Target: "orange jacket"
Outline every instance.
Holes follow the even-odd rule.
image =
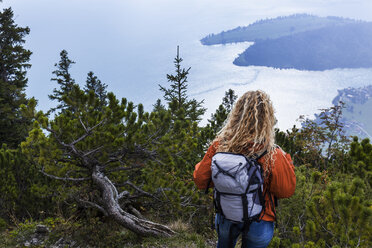
[[[264,193],[269,184],[269,180],[271,180],[269,191],[272,194],[266,194],[265,201],[266,208],[261,220],[270,221],[275,221],[275,207],[272,203],[274,202],[274,195],[278,198],[288,198],[294,194],[296,184],[296,180],[293,163],[290,155],[284,152],[281,148],[277,148],[276,152],[273,156],[274,165],[272,167],[271,174],[264,182]],[[209,147],[204,157],[195,167],[193,175],[194,181],[199,189],[206,189],[208,182],[211,177],[211,160],[217,149],[219,143],[215,143]],[[268,154],[258,160],[258,161],[264,168],[268,165],[264,162]],[[211,182],[211,187],[214,185]]]

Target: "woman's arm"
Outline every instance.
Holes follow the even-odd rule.
[[[294,170],[295,169],[290,154],[285,153],[281,148],[277,148],[276,153],[273,157],[274,161],[274,165],[272,169],[271,176],[270,192],[274,194],[278,198],[289,198],[294,194],[296,185],[296,178]]]
[[[196,163],[195,169],[193,174],[193,178],[196,185],[199,189],[206,189],[209,181],[211,177],[211,160],[213,156],[216,152],[216,144],[212,144],[208,149],[202,160],[197,164]],[[211,185],[209,186],[212,186],[212,182]]]

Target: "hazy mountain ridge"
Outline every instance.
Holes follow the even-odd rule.
[[[359,21],[345,18],[332,16],[326,17],[319,17],[314,15],[304,14],[295,14],[293,15],[261,20],[255,22],[245,27],[238,27],[234,29],[215,34],[210,34],[202,39],[201,42],[204,45],[209,45],[233,43],[250,41],[250,42],[268,39],[274,39],[285,36],[330,26],[350,24],[353,23],[360,23],[363,21]]]
[[[350,87],[345,89],[339,90],[338,89],[338,94],[332,102],[335,105],[342,101],[346,103],[361,104],[363,104],[370,100],[372,96],[372,85],[368,85],[368,86],[358,88],[354,88]]]
[[[367,68],[372,67],[372,23],[357,23],[344,25],[331,26],[315,30],[303,32],[274,39],[263,40],[255,43],[247,49],[235,59],[233,63],[240,66],[267,66],[276,68],[287,69],[292,68],[300,70],[306,70],[319,71],[340,68]]]
[[[262,20],[258,21],[246,27],[241,27],[214,35],[214,34],[209,35],[201,40],[203,45],[224,44],[235,42],[252,41],[255,43],[249,47],[232,62],[239,66],[265,66],[283,69],[292,69],[315,71],[321,71],[339,68],[372,68],[372,22],[367,22],[337,17],[320,17],[304,14],[296,14],[291,16]]]

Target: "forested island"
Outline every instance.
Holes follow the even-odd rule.
[[[265,66],[283,69],[291,69],[320,71],[338,68],[368,68],[372,67],[372,49],[370,44],[372,43],[372,23],[352,20],[336,17],[319,17],[303,14],[305,15],[295,15],[260,21],[252,24],[244,28],[239,28],[235,29],[215,35],[210,35],[200,40],[204,45],[219,44],[224,44],[233,42],[254,41],[255,43],[249,47],[232,62],[239,66]]]
[[[234,29],[215,34],[210,34],[200,40],[203,45],[209,45],[224,44],[242,42],[254,42],[269,39],[274,39],[285,36],[312,30],[321,29],[319,28],[355,23],[359,23],[361,22],[350,19],[338,17],[322,17],[306,14],[293,14],[295,15],[285,16],[257,21],[245,27],[238,27]]]
[[[197,190],[192,179],[195,164],[203,157],[207,148],[222,126],[237,97],[232,89],[227,90],[218,108],[210,117],[207,125],[201,125],[200,121],[206,111],[202,102],[191,98],[187,90],[190,68],[183,68],[181,55],[177,52],[174,61],[174,71],[164,76],[164,83],[158,87],[163,98],[157,100],[151,109],[146,110],[141,103],[136,104],[125,98],[119,99],[114,92],[107,92],[107,85],[92,72],[88,72],[85,82],[76,82],[71,70],[75,63],[66,50],[62,50],[51,76],[51,82],[55,88],[48,96],[57,106],[45,112],[38,109],[37,99],[24,94],[28,82],[27,71],[31,66],[30,61],[32,52],[24,47],[25,38],[30,32],[30,28],[17,26],[12,8],[0,10],[0,144],[0,248],[26,247],[70,248],[87,247],[216,247],[216,232],[210,227],[213,217],[212,194]],[[344,136],[344,125],[340,121],[343,108],[338,104],[322,111],[319,123],[302,117],[302,128],[294,126],[291,130],[275,130],[276,143],[293,157],[297,182],[295,195],[288,199],[280,199],[277,211],[277,226],[269,248],[286,247],[296,248],[305,247],[355,247],[368,248],[372,246],[372,146],[369,139]]]

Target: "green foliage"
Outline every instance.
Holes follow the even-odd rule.
[[[11,231],[10,230],[10,235],[12,238],[19,239],[24,239],[29,237],[34,231],[36,227],[37,223],[37,222],[26,220],[27,221],[18,224],[17,228]]]
[[[187,83],[188,75],[191,68],[186,69],[181,67],[181,63],[183,60],[179,55],[179,49],[177,46],[177,55],[174,60],[175,70],[176,75],[167,74],[167,78],[170,83],[170,88],[162,87],[164,86],[159,85],[160,89],[164,94],[164,98],[168,104],[170,110],[175,119],[182,120],[187,119],[193,121],[200,121],[202,115],[205,113],[206,109],[202,107],[203,101],[198,102],[198,101],[194,99],[188,100],[187,89],[188,85]],[[161,106],[159,101],[156,105]]]
[[[174,236],[170,238],[155,238],[149,237],[145,238],[123,229],[117,224],[109,220],[103,221],[97,218],[92,218],[85,220],[69,220],[61,218],[48,218],[43,221],[26,221],[7,233],[3,233],[0,237],[0,246],[8,248],[14,247],[27,241],[31,240],[34,235],[37,224],[46,225],[50,231],[49,234],[41,247],[50,247],[55,244],[61,239],[70,242],[74,242],[75,246],[86,247],[108,248],[121,247],[210,247],[215,247],[215,241],[206,239],[204,235],[196,232],[191,228],[183,229],[177,229],[178,233]]]
[[[87,77],[86,84],[84,88],[85,92],[88,93],[91,91],[92,91],[97,99],[101,104],[103,106],[107,104],[107,90],[106,92],[107,85],[103,83],[97,78],[92,71],[90,72],[89,72]]]
[[[219,106],[215,113],[211,114],[211,119],[208,120],[208,122],[207,126],[201,129],[201,142],[204,149],[207,149],[210,144],[210,143],[216,136],[223,126],[237,98],[235,94],[234,90],[230,89],[229,90],[225,92],[225,96],[223,97],[222,102]]]
[[[29,163],[25,156],[20,149],[9,149],[4,145],[0,150],[0,218],[4,218],[8,223],[17,222],[17,219],[23,219],[31,217],[37,218],[42,214],[48,214],[54,211],[54,208],[51,202],[52,195],[48,195],[47,185],[51,182],[43,177],[33,165]]]
[[[216,235],[209,227],[213,213],[212,196],[196,190],[192,179],[194,167],[204,154],[205,148],[221,128],[236,99],[234,90],[227,91],[221,105],[211,117],[206,127],[198,127],[198,121],[205,110],[200,102],[189,100],[187,93],[187,77],[190,69],[181,68],[182,59],[177,55],[175,59],[176,75],[167,75],[171,88],[160,87],[167,106],[162,105],[160,98],[155,104],[152,112],[146,112],[141,104],[136,105],[125,98],[117,99],[114,93],[106,93],[106,86],[92,72],[88,73],[85,88],[81,89],[72,78],[69,71],[73,61],[69,59],[66,51],[61,51],[61,58],[54,73],[58,87],[49,98],[59,101],[56,109],[62,110],[52,118],[47,114],[36,110],[36,99],[31,99],[16,106],[20,117],[35,120],[27,140],[17,149],[4,145],[0,150],[0,229],[4,230],[16,225],[12,230],[3,232],[0,238],[5,247],[13,247],[34,233],[36,224],[43,223],[53,230],[46,243],[53,244],[62,237],[67,240],[74,240],[83,246],[106,247],[117,247],[122,244],[131,247],[206,247],[215,245]],[[361,141],[356,138],[350,143],[343,133],[343,125],[341,121],[342,105],[322,110],[317,121],[302,118],[302,127],[282,132],[276,129],[276,143],[293,156],[296,167],[297,187],[294,197],[281,200],[278,210],[278,227],[269,247],[370,247],[372,243],[371,237],[372,193],[372,146],[367,138]],[[122,208],[129,213],[142,215],[150,219],[170,224],[179,234],[169,239],[142,238],[126,230],[93,207],[92,203],[101,204],[102,198],[99,189],[93,184],[92,173],[98,167],[124,196],[119,201]],[[28,30],[19,29],[21,40]],[[19,74],[19,80],[25,82],[24,74]],[[186,225],[174,224],[175,218]],[[8,15],[12,19],[12,12],[4,10]],[[24,64],[17,68],[27,68],[25,59]],[[18,220],[33,219],[22,223]]]
[[[331,108],[322,110],[319,123],[309,120],[304,120],[302,129],[294,128],[286,133],[278,131],[276,133],[276,140],[285,150],[291,153],[296,164],[301,165],[296,167],[296,173],[297,183],[295,195],[289,199],[282,200],[278,212],[279,222],[278,235],[280,239],[280,247],[289,247],[284,243],[289,242],[292,246],[305,247],[371,247],[371,232],[372,196],[370,176],[371,172],[370,163],[372,156],[371,150],[372,146],[367,139],[359,142],[357,138],[350,144],[343,132],[343,126],[341,122],[342,104]]]
[[[84,91],[76,84],[71,84],[71,89],[58,93],[61,98],[54,98],[59,100],[62,111],[50,119],[41,111],[36,113],[29,105],[28,112],[34,113],[36,121],[27,141],[22,144],[22,150],[35,167],[39,169],[45,176],[60,181],[53,184],[51,188],[55,191],[54,201],[62,204],[59,208],[63,215],[78,214],[80,208],[92,207],[92,203],[98,203],[102,202],[100,193],[92,183],[92,172],[98,167],[114,184],[120,192],[124,192],[126,196],[120,202],[124,210],[137,214],[133,208],[145,213],[156,213],[163,221],[177,216],[181,218],[188,219],[205,209],[194,187],[193,181],[189,179],[196,163],[203,152],[198,145],[199,129],[196,122],[184,115],[174,115],[171,104],[169,109],[162,109],[149,113],[145,112],[141,104],[137,106],[123,98],[119,101],[112,92],[107,94],[107,104],[92,90]],[[64,66],[65,70],[60,79],[62,89],[66,80],[69,65]],[[60,67],[68,62],[67,54],[62,54]],[[90,81],[104,86],[91,74]],[[84,210],[79,215],[86,215],[88,211]],[[94,214],[86,217],[92,218]]]
[[[295,195],[289,199],[282,200],[278,211],[279,221],[278,219],[279,226],[278,231],[282,244],[286,239],[293,243],[298,243],[312,245],[310,241],[317,243],[317,247],[321,247],[338,244],[341,247],[349,246],[354,247],[359,243],[361,247],[369,247],[371,244],[370,234],[372,230],[371,219],[372,210],[371,207],[371,194],[367,194],[368,189],[364,182],[360,178],[345,174],[334,175],[330,176],[324,170],[321,174],[316,168],[309,168],[304,165],[296,168],[297,185]]]
[[[178,234],[171,238],[163,239],[158,239],[150,238],[142,240],[141,239],[141,244],[136,245],[132,246],[127,246],[130,247],[149,247],[147,248],[154,247],[193,247],[200,248],[215,247],[215,244],[210,244],[207,239],[206,241],[204,236],[196,232],[191,233],[189,232],[185,232],[187,233],[182,233]]]
[[[276,143],[280,145],[283,149],[291,154],[296,164],[311,164],[311,166],[321,170],[328,169],[331,167],[341,167],[346,160],[346,151],[349,145],[349,140],[344,131],[344,125],[341,120],[342,112],[344,106],[342,102],[341,104],[325,109],[321,109],[319,116],[319,121],[307,119],[303,116],[299,117],[303,128],[299,129],[294,126],[291,130],[287,130],[286,133],[276,130]]]
[[[68,58],[68,53],[65,49],[60,52],[60,60],[58,64],[56,62],[55,66],[57,69],[52,73],[56,76],[50,80],[56,81],[60,89],[54,88],[53,93],[48,97],[52,100],[57,100],[59,104],[54,108],[51,109],[52,112],[58,109],[62,109],[62,110],[67,108],[66,97],[69,97],[74,89],[75,81],[72,77],[70,73],[70,67],[76,63]],[[89,81],[89,75],[88,78]],[[89,83],[86,84],[89,85]]]
[[[358,138],[354,137],[353,141],[350,145],[349,155],[351,159],[344,164],[344,168],[345,172],[349,173],[353,173],[366,180],[371,187],[372,183],[372,146],[370,143],[369,139],[365,139],[358,143]]]
[[[8,225],[6,221],[4,219],[0,218],[0,232],[6,231],[4,230],[6,229]]]
[[[110,220],[103,221],[97,217],[93,217],[85,220],[71,221],[59,218],[56,219],[50,218],[42,223],[47,225],[51,231],[51,234],[46,241],[46,244],[51,245],[55,244],[58,240],[62,238],[68,241],[73,241],[82,247],[117,247],[135,241],[136,237],[137,236],[127,231],[123,231],[119,225]]]
[[[23,28],[14,23],[14,15],[11,7],[0,11],[0,84],[0,144],[5,143],[12,148],[16,148],[21,141],[25,139],[29,130],[30,120],[21,115],[20,105],[28,103],[24,91],[27,85],[27,80],[26,76],[27,70],[32,65],[28,63],[31,55],[31,51],[24,49],[25,37],[30,31],[28,27]]]
[[[362,180],[346,174],[340,174],[336,176],[328,176],[325,170],[321,173],[314,168],[312,174],[306,166],[301,166],[296,169],[297,183],[296,193],[291,199],[283,200],[279,210],[279,226],[280,234],[294,243],[298,242],[302,243],[308,240],[318,241],[321,237],[321,243],[332,244],[349,245],[353,246],[360,242],[361,247],[369,247],[371,241],[368,234],[370,233],[372,228],[370,220],[371,211],[370,206],[371,199],[370,194],[366,192],[368,189]],[[288,232],[293,225],[293,234]]]
[[[224,123],[228,116],[228,115],[232,109],[233,105],[237,98],[237,94],[236,96],[234,90],[230,89],[229,90],[225,92],[225,95],[222,100],[222,105],[221,103],[216,111],[216,112],[211,115],[211,119],[208,120],[209,123],[213,131],[213,132],[214,137],[221,128],[222,128]]]

